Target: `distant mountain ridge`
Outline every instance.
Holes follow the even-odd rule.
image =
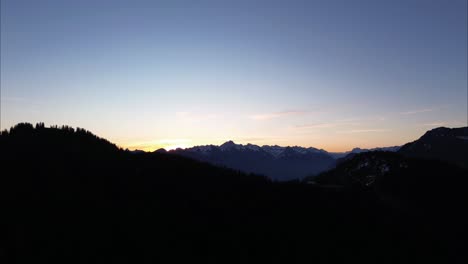
[[[301,154],[310,153],[316,153],[329,154],[326,150],[309,147],[308,148],[297,146],[288,146],[284,147],[276,145],[266,145],[260,146],[249,143],[245,145],[233,143],[232,139],[218,146],[214,145],[208,145],[196,146],[188,148],[182,150],[198,151],[205,152],[211,150],[214,148],[218,148],[224,151],[234,150],[243,150],[260,151],[264,151],[278,158],[285,150],[291,150]],[[175,149],[178,151],[183,149]]]
[[[376,150],[387,151],[395,151],[400,147],[394,147],[369,149],[364,149],[356,148],[349,152],[339,153],[330,153],[322,149],[318,149],[313,147],[288,146],[284,147],[276,145],[266,145],[260,146],[252,144],[237,144],[230,140],[218,146],[214,145],[195,146],[190,148],[167,151],[163,149],[158,150],[155,152],[166,152],[172,154],[176,154],[207,162],[212,164],[224,166],[250,173],[262,174],[272,179],[281,181],[299,179],[312,175],[318,174],[334,167],[336,163],[336,159],[347,155],[351,153],[358,153]]]
[[[262,174],[272,179],[282,181],[302,178],[308,175],[317,174],[332,167],[335,161],[325,150],[313,148],[305,148],[296,146],[292,147],[270,146],[266,145],[262,146],[251,144],[237,144],[232,141],[228,141],[219,146],[212,145],[196,146],[191,148],[166,151],[170,154],[175,154],[187,157],[217,165],[223,166],[249,173]],[[162,149],[155,152],[164,152]]]
[[[396,152],[402,147],[400,146],[392,146],[388,147],[379,147],[368,149],[362,149],[358,147],[354,148],[350,151],[344,152],[334,152],[328,153],[331,155],[335,158],[337,159],[342,158],[351,154],[356,154],[365,152],[376,151],[395,152]]]

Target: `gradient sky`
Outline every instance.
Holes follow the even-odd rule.
[[[5,129],[19,122],[41,122],[82,127],[123,147],[151,150],[161,147],[173,148],[204,144],[219,144],[230,139],[242,143],[313,146],[331,151],[345,151],[357,146],[364,147],[399,145],[416,139],[429,129],[440,126],[456,127],[467,125],[467,0],[415,1],[407,0],[329,1],[45,1],[1,0],[1,128]]]

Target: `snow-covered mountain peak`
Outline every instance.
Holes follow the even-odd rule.
[[[268,145],[264,145],[260,148],[263,150],[276,158],[280,156],[283,151],[284,151],[285,147],[281,147],[277,145],[270,146]]]
[[[253,151],[260,151],[261,149],[261,147],[257,145],[251,144],[250,143],[246,145],[245,148],[246,148]]]
[[[212,151],[215,146],[213,145],[207,145],[203,146],[196,146],[191,148],[190,150],[202,153],[207,153],[211,151]]]

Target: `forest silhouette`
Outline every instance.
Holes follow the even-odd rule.
[[[448,163],[406,158],[399,154],[378,152],[359,154],[339,165],[337,169],[316,179],[320,184],[311,184],[307,181],[275,182],[265,177],[216,166],[175,155],[160,153],[135,153],[122,149],[84,129],[65,126],[46,127],[43,123],[35,124],[22,123],[0,133],[0,157],[1,161],[0,196],[3,222],[1,254],[8,262],[125,263],[181,262],[202,263],[417,263],[429,262],[450,263],[466,263],[467,232],[465,211],[467,207],[466,170]],[[371,158],[388,161],[390,165],[404,162],[408,168],[378,179],[380,183],[371,188],[345,177],[351,168],[363,160]],[[364,172],[358,170],[352,177],[360,180]]]

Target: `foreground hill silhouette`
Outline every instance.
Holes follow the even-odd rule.
[[[317,176],[308,179],[324,185],[339,185],[344,188],[359,189],[374,193],[378,198],[395,207],[408,211],[429,214],[435,213],[430,220],[437,218],[449,219],[453,223],[463,223],[468,220],[463,209],[468,208],[468,195],[467,191],[468,181],[468,171],[464,169],[445,162],[434,160],[429,161],[420,159],[408,158],[397,153],[378,151],[358,154],[340,164],[334,169]]]
[[[42,125],[19,124],[0,135],[0,156],[2,171],[0,178],[0,201],[3,221],[0,253],[4,263],[32,262],[37,263],[151,263],[155,262],[226,263],[345,263],[417,263],[421,262],[464,263],[466,239],[464,225],[460,225],[457,219],[440,217],[442,221],[431,221],[430,217],[443,213],[439,208],[416,211],[408,210],[406,206],[395,206],[374,192],[360,186],[333,188],[300,183],[273,183],[261,176],[249,175],[182,157],[160,153],[133,153],[125,151],[85,130],[66,127],[47,128]],[[449,208],[450,217],[457,214],[453,211],[467,208]],[[441,182],[446,176],[444,171],[438,171]],[[445,194],[436,188],[433,192],[440,197]]]
[[[468,169],[468,127],[454,128],[439,127],[425,133],[422,137],[415,141],[404,145],[398,152],[405,156],[431,160],[442,160]]]

